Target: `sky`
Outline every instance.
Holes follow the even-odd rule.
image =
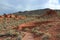
[[[47,8],[54,9],[60,9],[60,0],[0,0],[0,14],[8,13],[6,14],[11,13],[12,13],[20,11],[27,11],[34,10]]]

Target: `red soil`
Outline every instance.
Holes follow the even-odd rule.
[[[18,29],[19,28],[20,31],[22,28],[31,28],[44,24],[46,24],[54,22],[55,21],[49,21],[37,22],[39,21],[35,22],[37,21],[34,21],[30,22],[24,23],[20,25],[19,25]]]
[[[44,33],[44,34],[49,36],[51,38],[49,40],[60,40],[60,37],[59,39],[55,36],[59,33],[60,33],[60,19],[56,18],[58,19],[55,18],[55,21],[52,17],[51,20],[52,21],[41,21],[43,22],[35,21],[27,22],[22,24],[17,27],[17,31],[18,29],[19,31],[23,29],[24,28],[33,28],[37,26],[39,26],[40,29],[41,27],[40,31]],[[45,35],[41,36],[36,36],[36,35],[29,32],[26,32],[24,38],[23,36],[22,40],[43,40],[43,36]],[[48,10],[50,11],[46,11],[48,12],[42,16],[49,16],[50,15],[54,17],[57,17],[57,13],[55,11],[51,10]],[[10,19],[10,17],[15,18],[17,17],[14,15],[5,15],[5,17],[9,17]],[[47,30],[43,27],[48,27],[49,24],[53,25]],[[17,16],[20,18],[25,19],[27,17],[23,16]],[[56,20],[57,20],[57,21],[56,22]]]
[[[43,22],[41,23],[41,25],[44,24],[48,25],[48,24],[51,24],[52,25],[51,28],[48,29],[48,31],[44,30],[44,28],[42,29],[40,31],[44,32],[44,33],[49,33],[47,35],[50,34],[49,36],[51,35],[50,39],[49,40],[57,40],[56,35],[57,33],[60,33],[60,31],[55,29],[60,29],[60,27],[59,27],[60,25],[59,25],[60,23],[59,22],[53,22],[53,23],[52,22],[47,22],[47,23],[46,22],[45,23]],[[39,36],[40,37],[36,36],[35,38],[34,35],[30,34],[28,32],[26,34],[22,40],[25,39],[25,40],[42,40],[42,38],[43,36]],[[33,38],[29,39],[29,37],[31,36]],[[31,27],[32,25],[30,26]],[[38,25],[38,24],[37,24]],[[36,26],[36,25],[35,25]],[[21,27],[21,26],[20,27]],[[26,26],[25,26],[26,27]],[[43,30],[43,31],[42,30]],[[59,31],[59,32],[58,31]],[[29,36],[30,35],[30,36]]]

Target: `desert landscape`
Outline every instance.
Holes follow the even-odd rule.
[[[60,16],[58,12],[56,11],[58,10],[46,9],[43,9],[39,10],[35,10],[22,12],[18,12],[10,14],[8,14],[0,15],[0,40],[60,40]]]

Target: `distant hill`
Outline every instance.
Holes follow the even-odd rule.
[[[20,12],[22,11],[14,13],[12,14],[19,15],[42,15],[46,13],[48,11],[53,9],[45,8],[47,9],[41,9],[29,11]],[[60,10],[53,10],[57,12],[57,14],[60,14]]]

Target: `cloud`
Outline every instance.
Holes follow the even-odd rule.
[[[26,5],[25,11],[26,10],[34,10],[44,8],[45,3],[49,0],[29,0],[27,4]]]
[[[1,0],[0,3],[0,14],[8,13],[12,13],[12,11],[15,12],[17,10],[13,7],[15,6],[11,4],[6,0],[5,1]]]
[[[60,7],[59,0],[50,0],[45,4],[45,8],[57,9],[60,9]]]
[[[11,13],[20,11],[31,10],[41,9],[46,8],[56,9],[60,9],[60,4],[58,2],[60,1],[56,0],[0,0],[0,12],[1,14],[6,13]]]
[[[10,13],[19,11],[32,10],[43,8],[42,6],[46,3],[47,0],[43,1],[45,0],[0,0],[0,13]]]

